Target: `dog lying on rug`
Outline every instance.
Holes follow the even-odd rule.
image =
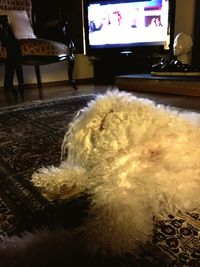
[[[90,195],[90,205],[88,213],[88,217],[82,225],[66,234],[66,239],[76,242],[81,251],[88,255],[115,255],[129,253],[135,253],[140,245],[151,239],[153,223],[153,218],[164,219],[170,214],[176,214],[193,210],[199,207],[200,203],[200,118],[198,114],[192,113],[181,113],[168,107],[157,105],[147,99],[139,99],[127,93],[115,90],[98,96],[87,105],[70,124],[62,145],[62,164],[58,167],[50,167],[41,169],[32,175],[32,182],[49,201],[67,198],[70,191],[85,192]]]

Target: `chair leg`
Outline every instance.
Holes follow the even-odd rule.
[[[18,85],[19,91],[23,102],[24,98],[24,80],[23,73],[23,69],[21,65],[17,65],[16,68],[16,72],[18,83]]]
[[[6,95],[8,95],[9,91],[11,91],[14,96],[15,100],[17,100],[17,90],[15,88],[13,83],[14,77],[15,68],[16,66],[12,64],[10,62],[5,64],[5,68],[4,85],[4,90]]]
[[[37,65],[33,66],[35,67],[35,71],[36,75],[38,88],[42,88],[41,77],[40,71],[40,67]]]
[[[42,87],[41,76],[40,69],[39,65],[35,65],[35,70],[37,81],[38,89],[39,97],[42,101],[43,99],[43,94]]]
[[[74,55],[72,54],[70,54],[68,58],[68,75],[70,86],[71,84],[73,88],[76,89],[77,89],[77,87],[74,79],[73,78],[74,62]]]

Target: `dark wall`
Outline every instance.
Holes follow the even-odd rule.
[[[195,27],[194,28],[193,43],[193,47],[192,64],[193,66],[200,69],[200,36],[200,20],[199,16],[200,12],[200,0],[196,0],[195,13],[195,18],[194,23]]]
[[[79,53],[83,52],[82,21],[81,0],[69,0],[71,1],[61,0],[52,1],[46,0],[32,0],[33,10],[34,15],[36,24],[34,26],[37,35],[37,33],[42,37],[46,37],[45,33],[52,30],[50,26],[55,26],[56,22],[60,23],[66,20],[68,23],[68,29],[70,37],[74,42],[76,47],[76,52]],[[55,40],[59,36],[61,42],[63,41],[61,37],[55,31]]]

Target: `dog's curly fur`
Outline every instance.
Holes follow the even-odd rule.
[[[99,96],[88,104],[71,123],[64,139],[62,149],[63,161],[59,167],[50,167],[41,169],[32,175],[32,182],[41,192],[44,196],[50,200],[67,198],[69,191],[85,191],[90,194],[91,200],[88,219],[77,230],[84,246],[84,250],[89,254],[99,253],[112,255],[121,254],[128,252],[133,253],[140,243],[145,243],[151,236],[152,231],[153,217],[159,218],[165,218],[169,215],[196,209],[200,203],[200,122],[198,114],[181,113],[168,107],[157,105],[149,100],[139,99],[129,94],[115,90]],[[70,232],[72,237],[74,232]]]
[[[33,175],[32,181],[48,199],[65,198],[69,189],[85,190],[91,194],[91,200],[90,213],[93,217],[85,223],[84,228],[86,243],[93,244],[92,248],[94,252],[101,250],[110,253],[118,253],[131,252],[139,242],[145,242],[151,234],[152,230],[153,216],[163,218],[172,213],[184,212],[198,207],[200,203],[200,145],[200,128],[183,114],[160,105],[156,106],[153,102],[142,99],[138,99],[130,94],[116,91],[111,91],[106,94],[99,96],[86,107],[80,113],[70,125],[63,143],[63,155],[66,150],[68,154],[59,168],[52,167],[43,169]]]

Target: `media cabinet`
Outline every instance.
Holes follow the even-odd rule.
[[[131,74],[127,75],[123,75],[117,76],[115,78],[115,85],[120,89],[128,90],[133,91],[151,92],[169,94],[173,94],[193,96],[200,96],[200,76],[190,77],[186,76],[182,77],[178,76],[179,77],[171,76],[153,76],[150,74]]]
[[[97,84],[113,84],[115,80],[115,77],[119,75],[123,75],[135,73],[146,73],[150,72],[152,64],[154,63],[155,59],[144,54],[127,54],[129,55],[123,54],[112,54],[108,55],[102,55],[98,57],[95,57],[89,61],[92,61],[94,70],[94,83]],[[156,62],[159,61],[156,57]]]

